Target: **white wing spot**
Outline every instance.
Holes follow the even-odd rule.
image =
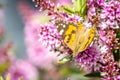
[[[67,27],[65,26],[67,25],[63,25],[63,28]]]
[[[62,35],[64,31],[64,30],[63,28],[60,32],[60,35]]]

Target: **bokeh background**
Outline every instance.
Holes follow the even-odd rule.
[[[4,10],[3,11],[4,16],[3,21],[2,20],[4,26],[2,27],[4,27],[6,32],[7,32],[6,34],[6,38],[4,42],[4,43],[10,41],[12,41],[14,43],[14,47],[17,54],[16,54],[19,58],[23,57],[21,58],[25,57],[26,54],[24,40],[24,24],[22,20],[22,18],[20,14],[20,10],[19,12],[18,7],[19,2],[21,2],[22,0],[0,0],[0,4],[1,4]],[[34,2],[33,4],[32,0],[23,0],[25,2],[27,2],[30,6],[34,8]]]

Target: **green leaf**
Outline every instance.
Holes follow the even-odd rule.
[[[86,0],[74,0],[73,5],[67,5],[63,7],[59,8],[58,9],[58,10],[63,11],[69,14],[77,14],[84,18],[86,14],[87,11]]]
[[[80,0],[80,12],[82,10],[84,5],[86,5],[86,0]]]
[[[117,50],[113,50],[113,54],[114,58],[115,61],[119,61],[120,57],[120,53],[119,49],[115,49]]]
[[[117,38],[118,36],[120,39],[120,31],[118,30],[116,30],[117,34]]]
[[[81,10],[81,15],[84,17],[86,14],[86,7],[87,9],[86,4],[84,4]]]
[[[3,80],[3,78],[4,77],[0,76],[0,80]]]
[[[72,5],[66,5],[66,6],[58,8],[59,11],[63,11],[69,14],[74,14],[75,11],[72,9]]]
[[[74,11],[67,8],[63,8],[64,11],[69,14],[73,14],[74,12]]]
[[[76,11],[74,12],[76,12],[82,16],[83,18],[86,14],[87,7],[86,4],[86,0],[75,0],[73,4],[75,8]]]
[[[72,60],[72,56],[66,56],[64,57],[57,62],[60,64],[64,64],[71,61]]]
[[[76,12],[79,12],[81,8],[81,1],[79,0],[74,0],[74,3],[73,4],[75,8]]]
[[[8,67],[10,63],[8,62],[6,62],[0,65],[0,73],[3,73]]]
[[[100,72],[93,72],[95,73],[90,73],[83,76],[87,77],[102,77]]]

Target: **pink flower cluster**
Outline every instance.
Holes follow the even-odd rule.
[[[106,22],[106,25],[108,25],[108,27],[115,28],[119,28],[118,22],[119,24],[120,22],[120,1],[115,0],[111,0],[111,1],[105,3],[105,4],[102,10],[101,11],[101,15],[100,13],[101,20],[102,22]]]
[[[43,0],[41,3],[41,0],[37,0],[39,1],[35,1],[40,8],[44,8],[43,12],[45,9],[48,10],[48,16],[52,16],[51,23],[44,25],[40,32],[40,39],[46,42],[47,46],[48,45],[51,43],[55,44],[56,42],[53,38],[55,37],[56,39],[57,40],[56,35],[58,35],[58,33],[56,29],[57,28],[57,26],[56,24],[55,26],[55,22],[59,20],[63,21],[67,23],[74,22],[72,23],[78,22],[82,22],[85,27],[91,26],[96,28],[96,36],[93,41],[93,44],[97,46],[97,47],[92,46],[88,47],[88,49],[78,54],[79,55],[75,58],[77,63],[82,66],[88,71],[89,69],[91,73],[92,69],[94,71],[92,72],[97,71],[97,70],[98,69],[94,70],[96,68],[91,68],[92,66],[97,65],[100,63],[104,64],[105,63],[107,62],[104,62],[110,59],[104,58],[103,57],[103,56],[109,53],[112,54],[112,51],[110,50],[119,49],[119,38],[117,38],[117,35],[115,29],[119,29],[119,22],[120,24],[119,18],[120,12],[119,7],[120,2],[117,0],[113,1],[115,0],[106,1],[108,0],[86,0],[86,2],[88,9],[86,9],[87,15],[84,17],[86,17],[83,21],[80,15],[73,14],[71,15],[66,12],[62,11],[60,13],[58,9],[58,12],[55,8],[55,5],[53,5],[54,7],[47,7],[41,4],[46,3],[49,5],[52,3],[47,3],[47,1]],[[55,27],[53,29],[51,26],[53,26]],[[50,30],[51,31],[53,31],[52,34],[51,34]],[[102,66],[99,66],[99,70],[101,67]],[[113,56],[109,56],[112,57],[113,62]],[[89,68],[90,65],[91,71]],[[63,45],[61,46],[65,46],[67,45]],[[56,43],[58,44],[60,44],[60,43]],[[53,34],[54,34],[54,36],[52,35]],[[53,42],[50,41],[52,40]],[[65,42],[60,42],[63,43]],[[50,0],[49,2],[51,2]],[[62,7],[64,7],[63,5]],[[52,30],[50,29],[52,28]],[[55,34],[54,32],[55,30]],[[80,35],[82,35],[81,33]],[[104,60],[101,60],[102,59]],[[100,59],[100,62],[99,61]]]

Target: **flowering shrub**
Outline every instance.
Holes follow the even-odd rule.
[[[14,46],[14,43],[10,41],[7,45],[3,46],[4,45],[2,42],[5,36],[5,31],[3,27],[3,10],[0,4],[0,38],[0,80],[57,80],[100,80],[98,79],[105,80],[120,80],[120,62],[119,64],[120,56],[120,0],[32,0],[36,3],[35,7],[38,7],[39,11],[31,8],[28,4],[24,2],[20,2],[20,4],[18,4],[18,8],[22,17],[24,25],[25,43],[27,56],[24,57],[24,59],[18,59],[13,53],[12,47]]]
[[[58,61],[59,63],[74,62],[82,69],[79,70],[84,70],[88,74],[85,76],[92,76],[92,74],[96,73],[96,72],[100,74],[98,77],[102,76],[101,80],[120,80],[119,58],[120,58],[119,53],[120,55],[120,1],[118,0],[73,0],[67,5],[56,3],[51,0],[34,0],[35,3],[36,1],[36,7],[40,7],[40,13],[42,13],[46,12],[46,15],[50,17],[49,23],[41,25],[39,32],[39,38],[40,42],[41,42],[52,51],[60,56],[63,55],[63,57],[59,60]]]

